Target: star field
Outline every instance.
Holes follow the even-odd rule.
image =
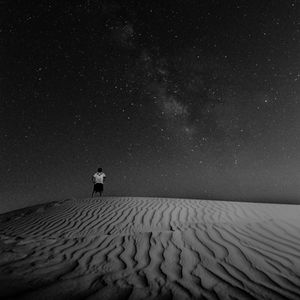
[[[70,197],[89,197],[91,192],[90,175],[101,165],[107,175],[105,195],[160,196],[265,201],[298,202],[300,194],[299,119],[300,65],[300,7],[297,1],[117,1],[85,0],[75,3],[67,1],[6,1],[1,4],[5,13],[1,27],[1,137],[1,162],[0,189],[1,209],[6,210],[39,202],[63,199]]]

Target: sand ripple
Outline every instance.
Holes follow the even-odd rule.
[[[300,206],[292,205],[262,204],[181,199],[105,197],[101,199],[68,200],[15,211],[0,216],[0,299],[180,299],[300,299]]]

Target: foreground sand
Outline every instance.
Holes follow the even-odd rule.
[[[300,206],[178,199],[148,198],[104,198],[100,199],[70,200],[33,207],[5,214],[0,216],[0,299],[190,299],[300,299]]]

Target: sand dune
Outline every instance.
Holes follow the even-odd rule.
[[[0,299],[6,299],[195,299],[300,299],[300,206],[292,205],[262,204],[181,199],[104,197],[100,199],[68,200],[15,211],[0,216]]]

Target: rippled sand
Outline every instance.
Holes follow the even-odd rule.
[[[300,206],[294,205],[262,204],[182,199],[109,197],[79,200],[69,200],[32,207],[0,215],[0,299],[180,299],[300,299]]]

